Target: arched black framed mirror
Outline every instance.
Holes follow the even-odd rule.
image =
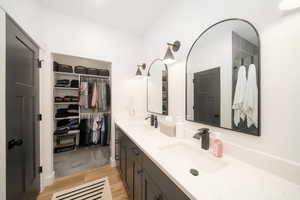
[[[164,63],[162,59],[156,59],[154,60],[153,60],[149,67],[147,75],[147,111],[151,113],[159,114],[164,115],[168,115],[168,68],[166,64]]]
[[[186,62],[186,120],[218,127],[253,135],[260,136],[260,130],[261,126],[260,117],[260,45],[260,41],[259,34],[254,25],[245,20],[233,18],[221,21],[207,28],[194,42],[189,51]]]

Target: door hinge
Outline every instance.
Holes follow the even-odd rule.
[[[42,114],[38,114],[38,121],[42,121]]]
[[[39,173],[42,173],[43,171],[43,167],[41,165],[39,168]]]
[[[45,60],[42,60],[38,59],[38,68],[42,68],[42,62]]]

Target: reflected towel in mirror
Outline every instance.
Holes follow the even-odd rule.
[[[246,89],[244,99],[243,108],[243,112],[246,114],[247,118],[247,125],[249,129],[253,124],[257,129],[258,125],[258,92],[256,66],[253,64],[252,63],[249,67],[248,72],[248,77]]]
[[[237,82],[236,86],[235,91],[234,99],[232,108],[234,111],[234,124],[238,127],[239,124],[241,120],[245,120],[245,115],[243,111],[243,106],[245,95],[246,88],[247,84],[246,74],[246,70],[245,66],[240,66],[239,68]]]

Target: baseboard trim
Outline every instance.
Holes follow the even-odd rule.
[[[44,176],[42,181],[41,182],[41,190],[42,192],[45,188],[46,187],[52,185],[54,183],[55,175],[55,171],[52,171],[50,175],[46,176]]]
[[[112,167],[116,167],[116,161],[114,157],[110,157],[110,164]]]

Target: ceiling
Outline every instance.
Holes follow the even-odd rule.
[[[173,1],[171,0],[126,0],[128,1],[120,0],[38,0],[41,4],[44,7],[51,10],[62,13],[66,15],[82,17],[92,21],[99,24],[108,26],[112,28],[133,33],[138,35],[142,35],[153,22],[163,13],[165,8]]]

